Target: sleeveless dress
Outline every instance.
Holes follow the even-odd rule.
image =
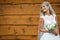
[[[52,33],[44,32],[40,32],[39,36],[40,34],[40,36],[39,40],[60,40],[60,36],[58,36]],[[44,19],[44,27],[47,31],[46,25],[50,24],[51,23],[56,23],[55,16],[57,15],[49,15],[51,16],[46,15],[44,16],[39,17]]]

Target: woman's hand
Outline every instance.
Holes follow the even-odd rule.
[[[53,30],[49,30],[48,32],[53,33]]]
[[[59,35],[59,31],[56,27],[56,29],[52,31],[54,34]]]

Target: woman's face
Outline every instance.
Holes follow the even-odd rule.
[[[42,4],[41,8],[43,12],[47,12],[49,9],[49,7],[44,4]]]

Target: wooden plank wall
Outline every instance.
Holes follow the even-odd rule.
[[[40,12],[40,6],[41,2],[48,1],[50,2],[57,15],[58,22],[59,28],[60,30],[60,0],[0,0],[0,40],[4,39],[9,40],[7,39],[14,40],[38,40],[38,35],[37,37],[38,33],[38,27]]]

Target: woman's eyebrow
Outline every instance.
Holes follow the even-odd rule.
[[[44,7],[46,6],[42,6],[40,7]]]

